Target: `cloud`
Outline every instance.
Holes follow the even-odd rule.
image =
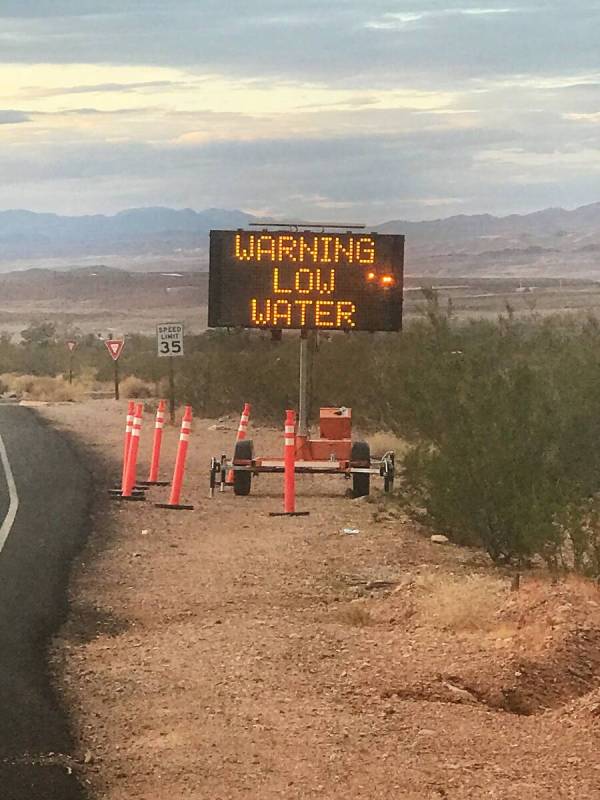
[[[139,141],[88,144],[75,147],[57,143],[42,153],[20,152],[9,159],[0,155],[0,172],[5,183],[0,192],[0,207],[18,183],[23,191],[36,186],[37,197],[52,197],[64,211],[94,210],[93,202],[113,203],[126,192],[128,201],[134,205],[159,203],[199,207],[209,206],[263,208],[303,218],[325,209],[335,218],[344,218],[350,208],[357,219],[372,223],[399,216],[443,215],[454,212],[522,210],[545,197],[560,204],[565,202],[564,194],[577,188],[577,169],[586,171],[577,201],[593,200],[590,176],[600,168],[600,150],[570,148],[557,152],[556,141],[529,158],[527,154],[536,141],[533,127],[527,135],[507,130],[417,130],[401,135],[279,139],[256,141],[210,141],[190,143],[186,146],[154,145]],[[546,168],[550,158],[556,166],[551,175]],[[93,185],[89,208],[84,203]]]
[[[520,9],[516,8],[486,8],[477,7],[473,8],[449,8],[408,13],[387,12],[377,19],[368,21],[365,25],[366,28],[376,30],[404,30],[417,24],[438,18],[448,18],[454,16],[471,16],[482,17],[500,14],[510,14],[519,13]]]
[[[0,0],[0,105],[23,111],[0,111],[3,145],[0,151],[0,205],[55,205],[64,211],[113,211],[124,205],[242,206],[307,217],[319,208],[341,218],[349,213],[375,222],[387,217],[488,210],[502,212],[555,204],[576,205],[598,199],[600,78],[597,38],[600,10],[597,0],[570,0],[568,11],[560,0],[327,0],[259,0],[170,0]],[[14,130],[9,123],[30,122]]]
[[[182,85],[179,81],[155,80],[153,81],[146,81],[126,83],[110,83],[88,84],[54,88],[50,89],[45,89],[41,87],[26,87],[24,91],[32,97],[49,97],[74,94],[95,93],[119,93],[134,92],[158,88],[162,89]]]
[[[14,110],[4,110],[0,109],[0,125],[18,124],[30,121],[30,116],[22,111]]]
[[[485,75],[546,72],[580,71],[596,67],[598,51],[595,32],[600,24],[600,8],[595,0],[570,0],[567,14],[563,2],[459,2],[368,0],[303,0],[302,4],[270,0],[252,4],[241,0],[174,0],[167,4],[153,0],[96,1],[36,0],[36,4],[3,0],[0,17],[4,14],[0,59],[8,61],[67,63],[157,64],[188,67],[235,76],[266,76],[295,79],[352,82],[356,89],[369,84],[405,81],[449,81]],[[376,26],[387,22],[402,22],[399,29]]]

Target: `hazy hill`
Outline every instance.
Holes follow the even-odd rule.
[[[407,266],[411,272],[425,274],[508,276],[527,276],[600,277],[600,202],[570,210],[551,208],[529,214],[500,217],[489,215],[461,215],[444,219],[420,222],[396,220],[378,226],[378,231],[404,233],[407,237]]]
[[[153,207],[125,210],[115,215],[61,216],[55,214],[37,213],[24,210],[12,210],[0,212],[0,260],[28,258],[48,258],[110,254],[170,253],[179,248],[189,249],[206,248],[209,229],[217,227],[233,228],[242,227],[256,218],[239,211],[212,209],[197,212],[191,209],[176,210],[167,208]]]
[[[600,234],[600,202],[570,210],[551,208],[524,215],[515,214],[503,217],[497,217],[488,214],[476,215],[460,215],[442,219],[418,222],[395,220],[384,223],[377,227],[380,232],[402,232],[413,238],[442,241],[452,241],[480,237],[525,235],[551,237],[559,237],[571,232],[590,233],[594,231]]]
[[[238,228],[257,220],[252,215],[236,210],[209,209],[201,211],[157,207],[125,210],[113,216],[98,215],[69,217],[21,211],[0,211],[0,271],[40,265],[58,267],[73,266],[73,258],[85,263],[99,256],[104,263],[135,270],[195,270],[207,268],[208,231],[212,228]],[[600,202],[570,210],[552,208],[529,214],[498,217],[489,214],[453,216],[449,218],[419,222],[392,220],[375,227],[378,231],[404,233],[407,237],[407,268],[413,274],[539,275],[592,277],[600,273]]]

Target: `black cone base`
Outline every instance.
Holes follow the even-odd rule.
[[[121,498],[122,494],[122,489],[113,489],[108,491],[109,495],[117,499]],[[139,489],[133,489],[131,497],[145,498],[145,490]]]
[[[192,505],[177,504],[161,503],[154,503],[155,507],[160,508],[175,510],[194,510],[194,506]]]
[[[269,515],[271,517],[281,517],[285,516],[298,517],[307,516],[311,513],[306,511],[307,512],[270,512]]]

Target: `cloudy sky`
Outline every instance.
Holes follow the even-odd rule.
[[[113,212],[131,206],[222,207],[307,219],[376,222],[398,217],[420,219],[462,213],[527,211],[552,205],[571,207],[600,200],[600,1],[594,0],[469,2],[465,0],[165,0],[0,0],[0,207],[75,213]]]

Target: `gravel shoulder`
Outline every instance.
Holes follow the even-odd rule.
[[[93,452],[97,500],[89,544],[78,560],[71,585],[71,613],[52,649],[54,678],[72,713],[84,778],[95,797],[116,800],[279,798],[401,798],[419,800],[431,798],[600,798],[600,595],[579,582],[555,588],[541,578],[527,578],[522,592],[511,594],[479,552],[431,544],[428,534],[403,517],[344,497],[345,484],[340,478],[298,478],[298,507],[311,516],[291,519],[271,518],[267,512],[281,509],[281,477],[260,477],[249,498],[235,498],[231,492],[208,499],[208,462],[212,455],[231,451],[236,424],[195,420],[182,501],[196,504],[193,513],[156,510],[151,502],[124,505],[111,502],[105,492],[118,469],[125,406],[107,400],[47,407],[41,411],[57,425],[79,436]],[[424,611],[423,596],[435,599],[439,587],[474,573],[501,585],[499,604],[483,627],[449,626]],[[279,432],[250,426],[261,451],[279,452]],[[172,466],[178,431],[167,430],[163,464]],[[146,415],[141,464],[149,463],[151,415]],[[165,500],[168,489],[153,489],[151,499]],[[343,527],[359,528],[357,535],[342,534]]]

